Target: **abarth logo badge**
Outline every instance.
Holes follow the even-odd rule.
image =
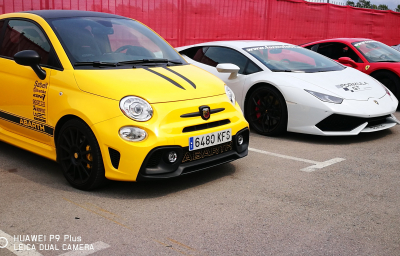
[[[200,106],[199,108],[200,114],[203,120],[208,120],[210,117],[210,107],[208,106]]]
[[[374,100],[374,102],[378,105],[379,105],[378,101]]]

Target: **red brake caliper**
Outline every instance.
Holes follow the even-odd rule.
[[[257,105],[255,109],[256,112],[260,110],[258,106],[259,106],[261,102],[259,99],[257,102],[258,107]],[[257,120],[258,119],[259,119],[261,115],[261,113],[256,113]]]

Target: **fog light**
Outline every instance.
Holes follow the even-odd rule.
[[[122,127],[119,131],[119,136],[123,139],[129,141],[136,142],[144,140],[147,136],[147,135],[146,131],[140,128],[129,126],[125,126],[127,127]]]
[[[238,135],[238,140],[237,141],[239,146],[243,144],[244,140],[244,139],[242,135]]]
[[[177,153],[174,151],[170,151],[172,152],[169,152],[168,156],[168,160],[170,163],[174,163],[177,159]]]

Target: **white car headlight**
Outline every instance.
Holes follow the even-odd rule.
[[[227,96],[231,103],[235,106],[236,102],[235,95],[233,91],[227,86],[225,84],[225,91]]]
[[[343,102],[343,99],[338,97],[333,96],[321,93],[308,90],[304,90],[316,97],[322,101],[331,103],[340,104]]]
[[[153,110],[149,103],[143,99],[138,97],[132,96],[128,96],[121,99],[120,104],[120,108],[123,113],[130,118],[136,121],[147,121],[151,118],[153,114]]]

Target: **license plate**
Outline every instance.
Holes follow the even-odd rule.
[[[191,151],[208,147],[220,144],[231,141],[232,140],[232,136],[231,129],[227,129],[225,130],[219,131],[211,133],[195,136],[189,138],[189,151]]]

